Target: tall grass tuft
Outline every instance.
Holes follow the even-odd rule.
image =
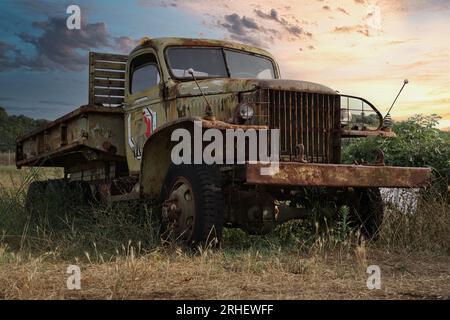
[[[398,250],[419,251],[441,253],[450,253],[450,207],[447,196],[441,192],[433,188],[422,192],[418,201],[417,209],[412,211],[401,211],[391,205],[386,207],[384,221],[380,231],[380,238],[377,244],[382,247],[393,250]]]
[[[31,214],[25,210],[25,203],[27,187],[33,181],[56,177],[54,172],[30,172],[20,177],[12,176],[13,185],[5,186],[6,179],[2,178],[2,185],[0,185],[0,240],[9,250],[26,252],[30,252],[37,256],[49,252],[55,252],[61,257],[86,257],[86,252],[90,253],[90,257],[108,259],[120,252],[123,246],[130,246],[139,247],[144,252],[151,250],[159,244],[159,228],[152,208],[145,205],[124,203],[108,208],[95,203],[82,205],[76,205],[75,199],[67,199],[57,190],[51,190],[50,194],[45,194],[44,199],[39,199],[39,206],[34,206],[38,209]],[[3,173],[3,177],[9,177]]]
[[[36,255],[53,251],[60,257],[77,257],[94,261],[107,260],[124,252],[124,248],[135,247],[141,255],[156,250],[179,250],[178,245],[161,246],[159,234],[159,222],[156,217],[155,208],[141,204],[122,203],[109,208],[94,204],[81,206],[66,204],[72,202],[60,197],[56,191],[40,201],[41,206],[39,217],[31,217],[25,210],[25,200],[27,187],[32,181],[58,177],[58,172],[50,170],[45,171],[33,170],[19,172],[0,168],[0,242],[7,250],[31,252]],[[221,248],[231,254],[251,249],[264,254],[271,254],[281,249],[302,254],[325,254],[332,252],[342,255],[355,253],[364,259],[366,245],[383,249],[446,252],[450,252],[450,211],[447,198],[437,192],[429,191],[424,193],[415,213],[403,213],[391,207],[387,207],[384,222],[381,227],[378,238],[375,242],[366,240],[352,223],[348,207],[344,206],[338,209],[338,215],[332,220],[328,214],[321,215],[319,211],[308,219],[292,221],[278,227],[266,236],[251,236],[238,229],[225,229]],[[209,243],[195,251],[206,257],[212,248]]]

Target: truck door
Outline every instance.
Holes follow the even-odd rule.
[[[156,54],[150,48],[140,52],[136,55],[131,57],[128,68],[127,76],[125,124],[126,132],[127,158],[130,174],[138,174],[140,170],[140,162],[142,155],[142,150],[145,142],[162,122],[161,117],[164,117],[162,103],[162,99],[160,90],[161,74]]]

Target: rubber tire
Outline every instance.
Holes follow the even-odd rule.
[[[205,165],[171,165],[168,170],[161,192],[161,204],[167,199],[174,183],[178,177],[184,177],[191,185],[195,203],[194,229],[192,235],[189,239],[184,240],[184,244],[191,246],[198,244],[208,244],[213,243],[213,239],[217,240],[216,244],[220,242],[222,235],[224,215],[223,213],[224,203],[221,186],[221,177],[220,172],[217,167]],[[161,235],[167,230],[167,225],[161,219]]]
[[[357,188],[354,192],[355,200],[350,207],[353,220],[361,227],[361,231],[368,239],[376,239],[382,224],[384,215],[384,206],[379,188]]]

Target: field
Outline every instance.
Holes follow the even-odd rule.
[[[11,152],[8,153],[0,152],[0,166],[11,166],[14,164],[15,158],[15,154]]]
[[[31,180],[61,177],[61,171],[56,169],[18,170],[12,167],[0,167],[0,298],[5,299],[245,299],[450,299],[450,212],[447,201],[434,195],[429,197],[414,216],[389,211],[377,241],[365,240],[342,219],[332,228],[322,228],[312,221],[292,222],[278,228],[267,236],[249,236],[238,230],[226,230],[221,248],[199,247],[196,251],[171,244],[160,244],[153,208],[122,206],[111,208],[65,208],[57,199],[48,205],[46,215],[35,221],[26,215],[24,209],[25,191]],[[381,272],[381,289],[368,290],[366,269],[370,265],[379,265]],[[78,265],[81,270],[81,290],[67,290],[68,265]]]

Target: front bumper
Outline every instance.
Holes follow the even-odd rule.
[[[431,181],[432,173],[430,168],[393,167],[391,166],[373,166],[329,164],[294,163],[288,162],[279,164],[279,171],[272,175],[261,175],[261,168],[266,168],[268,165],[258,164],[246,164],[246,180],[247,184],[262,185],[289,186],[311,186],[334,187],[374,187],[397,188],[424,187],[428,186]]]

